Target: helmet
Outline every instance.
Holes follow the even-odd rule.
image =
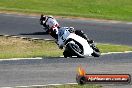
[[[45,16],[42,14],[40,18],[40,24],[43,25],[44,28],[48,28],[50,26],[46,23],[49,18],[53,18],[53,16]]]
[[[43,13],[40,18],[40,24],[44,26],[46,26],[45,23],[46,25],[45,21],[46,23],[47,18],[48,17],[43,15]]]

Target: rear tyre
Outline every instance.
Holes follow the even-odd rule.
[[[93,50],[92,56],[97,57],[99,57],[101,54],[98,48],[96,47],[94,47]]]

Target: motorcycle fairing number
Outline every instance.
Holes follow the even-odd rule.
[[[63,41],[64,42],[67,40],[62,36],[61,38]]]

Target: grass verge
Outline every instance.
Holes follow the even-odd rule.
[[[28,13],[41,13],[53,15],[68,16],[75,16],[84,17],[95,18],[108,19],[119,20],[132,21],[132,0],[82,0],[84,1],[80,0],[46,0],[47,1],[43,0],[0,0],[0,10],[12,11]]]
[[[62,55],[63,50],[58,49],[57,45],[53,42],[55,41],[51,41],[35,40],[37,41],[30,40],[30,41],[28,40],[17,38],[8,37],[0,36],[0,58],[20,58],[37,57],[57,57]],[[98,48],[100,49],[102,53],[113,52],[132,51],[132,46],[117,45],[107,44],[97,44]]]
[[[108,44],[98,44],[97,46],[100,50],[102,53],[115,52],[121,52],[128,51],[132,51],[132,46],[122,45]]]
[[[54,42],[52,41],[32,41],[31,39],[31,41],[18,38],[2,37],[0,37],[0,58],[12,58],[27,57],[55,57],[61,55],[62,55],[62,51],[58,49],[58,48]]]
[[[52,85],[46,86],[42,87],[44,86],[40,86],[30,87],[31,88],[102,88],[102,86],[94,84],[88,84],[84,85],[70,84],[67,84],[63,85],[55,85],[57,86]],[[22,88],[20,87],[15,87],[18,88]],[[27,86],[27,88],[28,88],[28,87]]]

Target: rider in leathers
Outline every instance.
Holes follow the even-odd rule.
[[[51,16],[47,16],[41,15],[40,19],[40,23],[44,28],[44,30],[54,38],[56,39],[56,43],[58,39],[58,32],[61,27],[60,26],[56,19]],[[82,37],[88,41],[88,43],[93,43],[93,41],[88,39],[87,35],[82,31],[80,30],[74,30],[74,28],[73,27],[69,27],[70,30],[74,32],[76,32],[74,33]],[[63,49],[61,47],[58,48]]]

